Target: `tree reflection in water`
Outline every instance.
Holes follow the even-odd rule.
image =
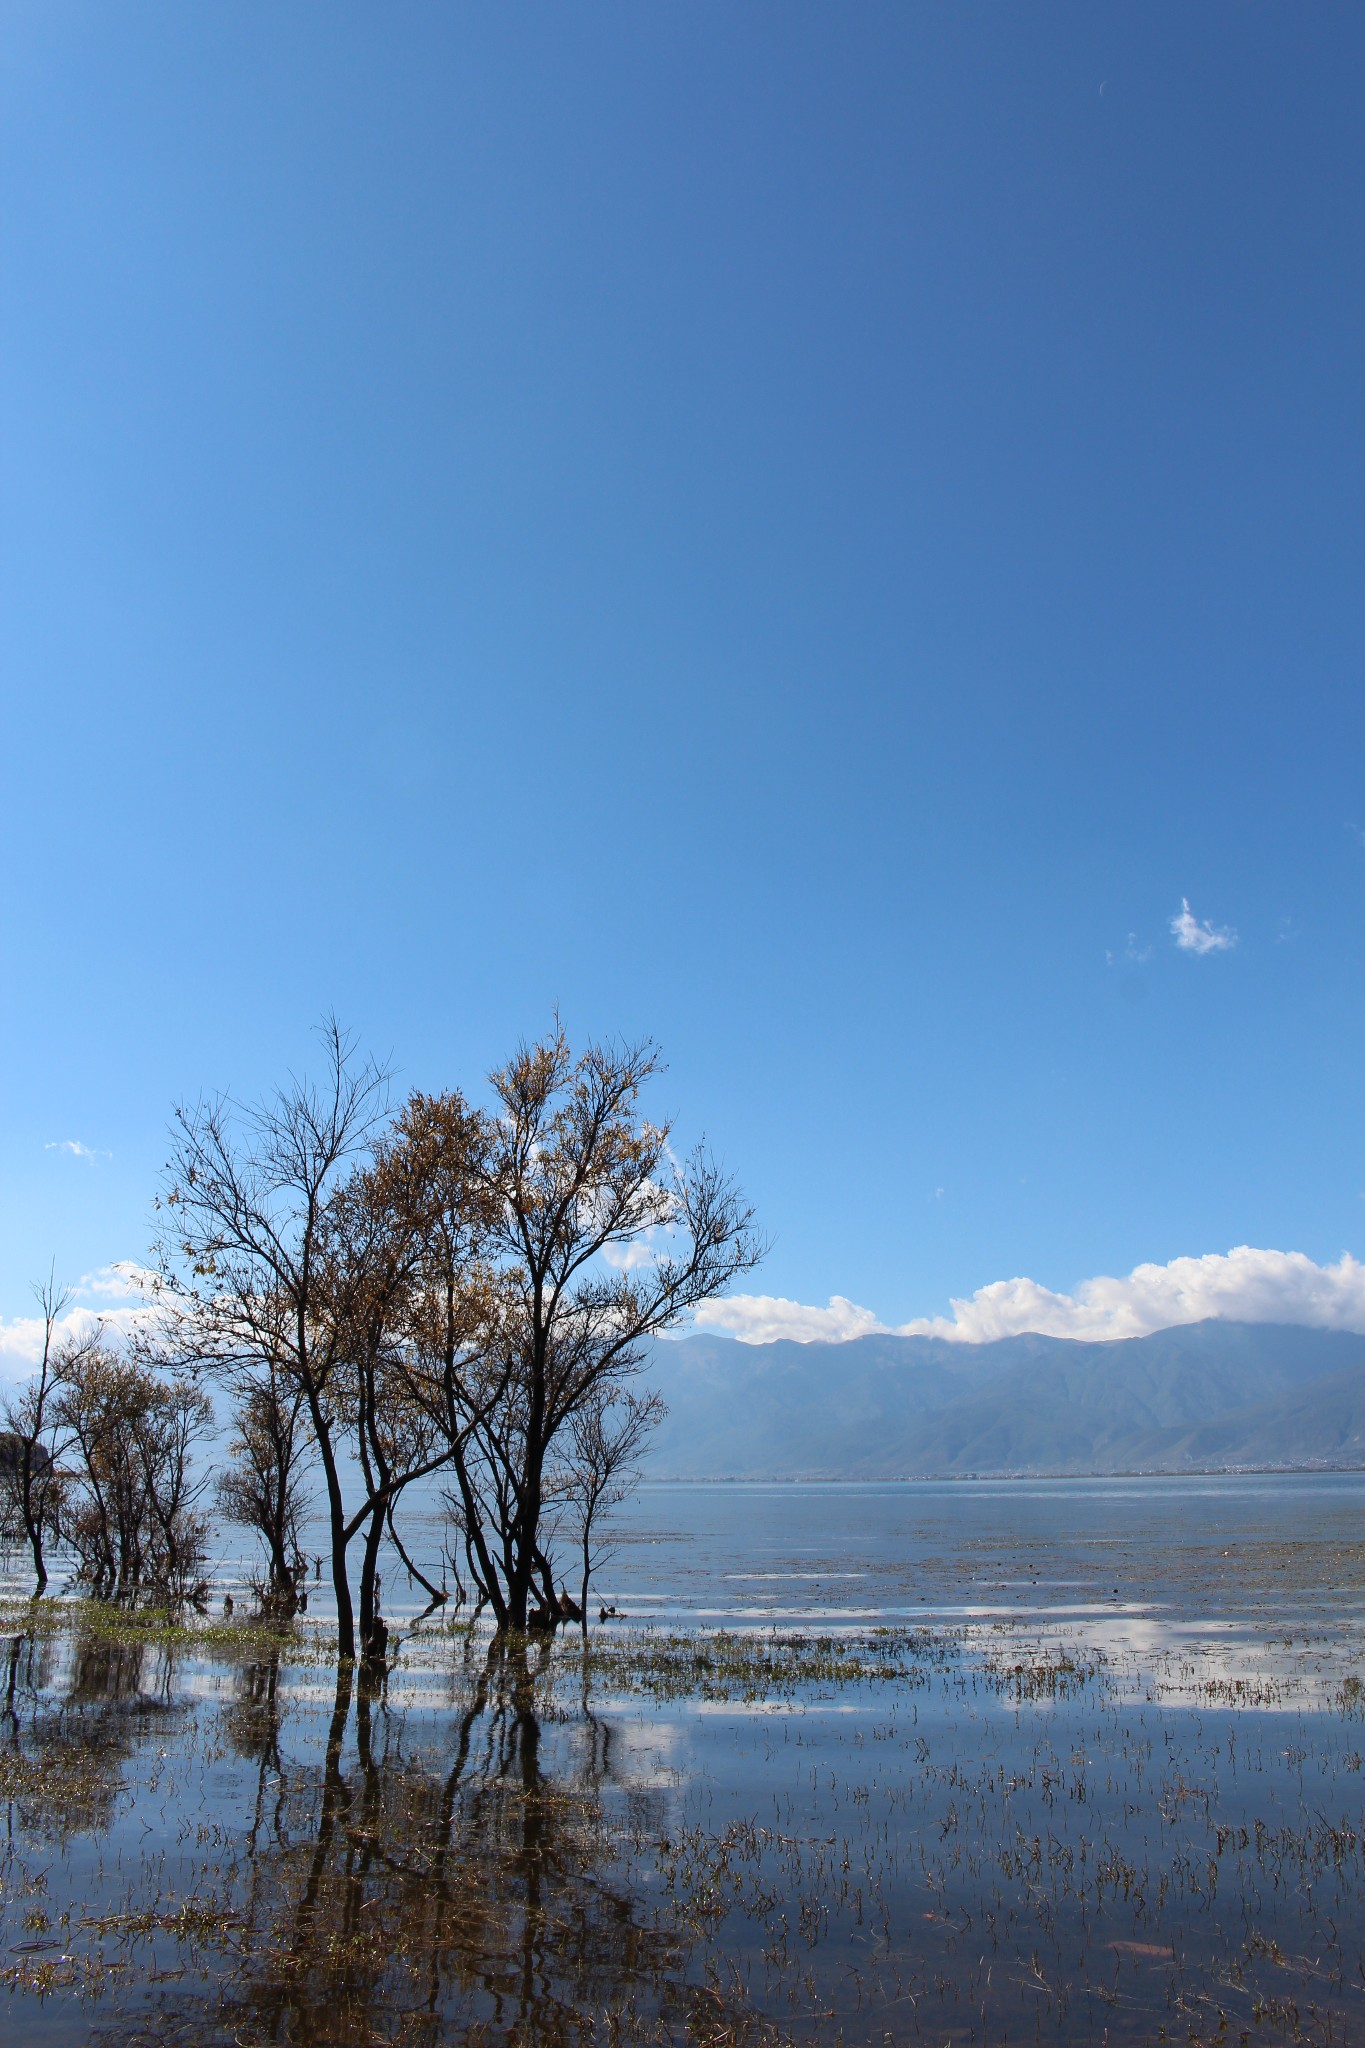
[[[614,1784],[611,1729],[583,1701],[577,1761],[558,1776],[545,1769],[538,1693],[550,1652],[536,1643],[496,1641],[473,1652],[472,1688],[437,1752],[409,1753],[404,1716],[390,1710],[382,1685],[341,1666],[321,1766],[287,1762],[280,1732],[285,1703],[277,1659],[248,1668],[225,1722],[231,1747],[257,1765],[255,1796],[215,1990],[191,2018],[182,2002],[184,1987],[136,2026],[123,2015],[119,2040],[255,2044],[486,2042],[543,2044],[707,2039],[716,2043],[769,2037],[713,1986],[685,1981],[689,1945],[642,1896],[626,1831],[604,1811],[604,1795]]]
[[[141,1745],[184,1726],[188,1710],[173,1699],[173,1660],[142,1642],[113,1641],[77,1634],[62,1683],[55,1684],[61,1646],[46,1635],[23,1630],[5,1640],[3,1655],[4,1690],[0,1708],[0,1793],[13,1801],[13,1816],[22,1830],[39,1841],[62,1842],[75,1835],[99,1833],[110,1824],[121,1787],[123,1768]]]

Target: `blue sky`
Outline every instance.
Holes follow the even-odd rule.
[[[1349,5],[596,5],[14,4],[4,14],[0,386],[4,724],[0,1316],[23,1314],[31,1278],[141,1256],[172,1101],[223,1084],[250,1095],[308,1057],[310,1027],[332,1006],[412,1084],[467,1087],[558,1004],[573,1033],[654,1033],[671,1062],[659,1099],[689,1138],[704,1130],[750,1189],[775,1246],[758,1286],[808,1304],[839,1294],[896,1324],[1015,1274],[1048,1288],[1249,1243],[1332,1261],[1365,1239],[1361,1032],[1365,806],[1361,583],[1365,14]],[[1171,925],[1184,903],[1235,945],[1180,949]]]

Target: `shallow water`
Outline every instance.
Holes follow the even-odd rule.
[[[1359,1674],[1365,1477],[831,1487],[648,1488],[622,1519],[601,1591],[632,1616],[596,1632],[586,1661],[576,1637],[510,1654],[435,1621],[408,1636],[384,1687],[342,1686],[318,1644],[105,1642],[25,1627],[26,1609],[10,1605],[0,1772],[9,1826],[0,1872],[6,2037],[26,2041],[674,2041],[1350,2040],[1365,2032],[1365,1728]]]

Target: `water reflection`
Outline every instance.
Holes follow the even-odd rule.
[[[10,1829],[0,1848],[0,1900],[13,2036],[43,2048],[100,2038],[121,2044],[424,2043],[777,2042],[882,2043],[888,2038],[1145,2043],[1173,2030],[1189,2041],[1354,2039],[1365,2017],[1365,1799],[1365,1695],[1348,1650],[1317,1642],[1306,1666],[1265,1632],[1238,1639],[1256,1684],[1235,1675],[1226,1646],[1197,1639],[1156,1679],[1023,1618],[1008,1627],[652,1638],[602,1631],[585,1657],[576,1640],[511,1643],[445,1631],[409,1639],[389,1679],[317,1663],[303,1636],[224,1655],[20,1629],[4,1640],[0,1758]]]
[[[538,1690],[545,1650],[496,1643],[485,1648],[469,1700],[449,1731],[445,1755],[409,1753],[403,1717],[346,1666],[338,1677],[320,1774],[288,1779],[279,1766],[278,1697],[272,1674],[256,1672],[231,1718],[249,1728],[263,1772],[274,1771],[278,1792],[265,1830],[258,1810],[235,1969],[207,2033],[249,2043],[445,2039],[456,2022],[492,2030],[493,2037],[550,2043],[582,2039],[585,2015],[605,2010],[661,2017],[677,2004],[673,1988],[682,1959],[678,1943],[642,1906],[620,1845],[604,1822],[600,1795],[612,1771],[610,1732],[590,1716],[573,1774],[551,1776],[544,1768]]]
[[[663,1826],[658,1797],[632,1783],[627,1752],[619,1769],[615,1726],[594,1712],[585,1671],[574,1701],[553,1697],[552,1645],[471,1640],[452,1675],[449,1710],[419,1716],[349,1664],[337,1671],[330,1700],[310,1702],[278,1651],[233,1671],[218,1706],[176,1704],[174,1660],[121,1644],[56,1646],[16,1635],[9,1644],[5,1737],[32,1767],[11,1811],[18,1835],[36,1847],[50,1830],[110,1833],[97,1861],[74,1859],[62,1902],[46,1873],[40,1938],[9,1942],[17,1991],[99,1994],[94,2012],[42,2006],[43,2039],[210,2044],[490,2041],[546,2044],[695,2038],[699,2000],[716,2040],[769,2039],[771,2032],[689,1969],[689,1944],[641,1877],[640,1851]],[[133,1871],[138,1829],[149,1825],[140,1793],[160,1769],[180,1811],[179,1856],[153,1840],[125,1898],[108,1887],[107,1870]],[[24,1858],[12,1847],[4,1887],[11,1901],[23,1892]],[[80,1873],[98,1869],[98,1885],[79,1897]]]
[[[186,1707],[173,1699],[173,1663],[168,1654],[154,1652],[145,1644],[103,1640],[80,1633],[68,1647],[36,1632],[17,1632],[5,1639],[3,1709],[0,1713],[0,1786],[13,1803],[20,1826],[37,1839],[61,1841],[74,1834],[98,1833],[109,1825],[122,1780],[122,1769],[142,1742],[165,1735],[185,1720]]]

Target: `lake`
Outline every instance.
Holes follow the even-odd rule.
[[[67,1629],[8,1598],[6,1707],[0,1768],[10,1818],[0,1877],[11,2033],[23,2041],[468,2042],[1345,2041],[1365,2031],[1365,1709],[1360,1680],[1365,1474],[845,1485],[646,1487],[619,1517],[597,1593],[624,1613],[602,1629],[508,1652],[437,1617],[420,1628],[397,1560],[386,1565],[385,1605],[406,1640],[383,1688],[342,1684],[318,1642]],[[441,1551],[434,1517],[421,1534],[427,1561]]]

